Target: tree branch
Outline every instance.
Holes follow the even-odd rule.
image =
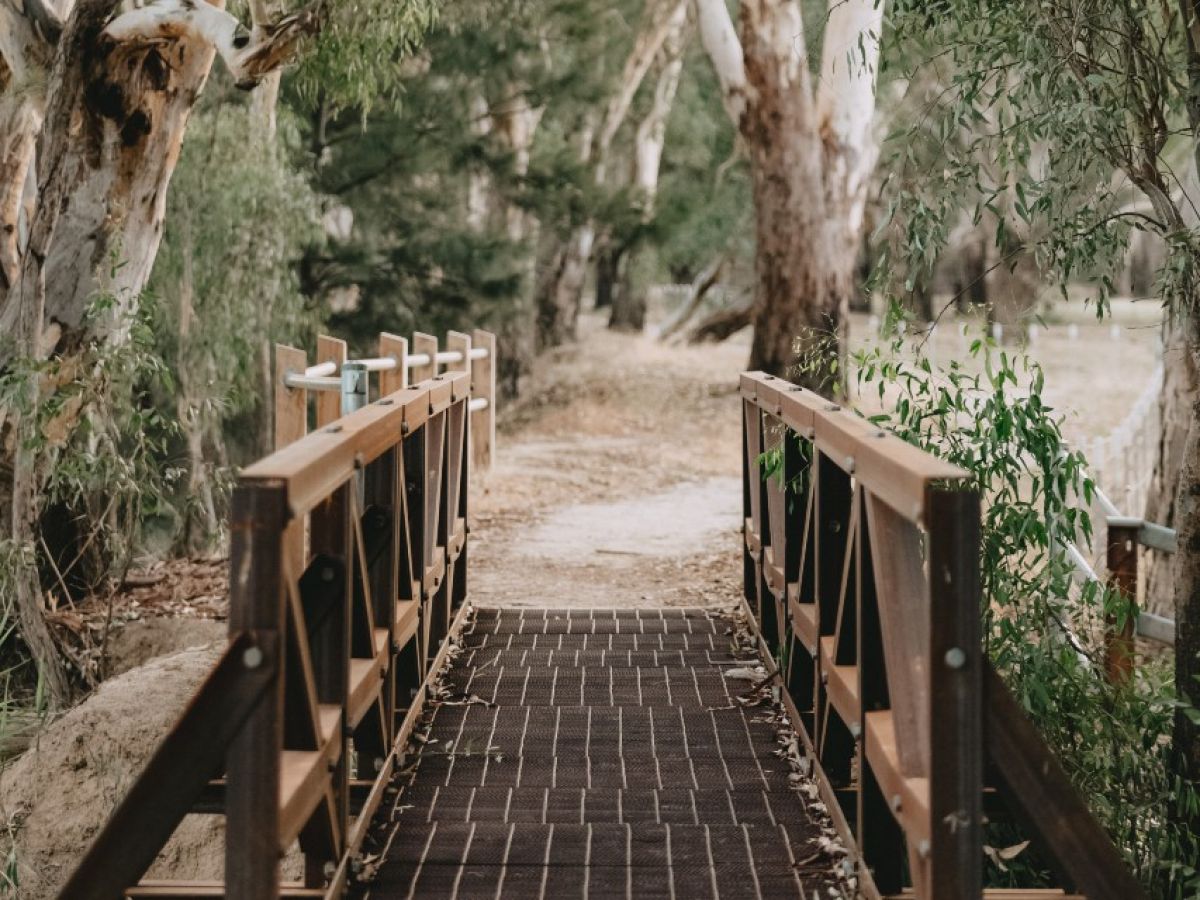
[[[739,128],[749,100],[749,89],[745,71],[743,49],[724,0],[694,0],[702,44],[710,58],[720,84],[724,106],[735,126]]]
[[[185,37],[197,38],[210,44],[223,59],[241,89],[252,89],[262,78],[290,61],[302,39],[319,31],[324,21],[324,0],[320,0],[274,23],[257,26],[251,31],[229,13],[201,0],[155,0],[148,5],[119,15],[107,26],[105,33],[114,40],[121,42],[176,40]]]

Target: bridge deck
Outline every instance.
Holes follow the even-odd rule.
[[[371,898],[428,897],[759,898],[828,896],[838,858],[828,854],[829,819],[790,784],[791,763],[778,755],[780,723],[769,703],[746,707],[736,697],[748,683],[723,676],[729,666],[746,665],[746,650],[737,650],[731,619],[703,610],[481,610],[466,627],[461,651],[442,680],[442,701],[428,713],[417,754],[397,777],[398,795],[376,837],[380,868],[368,891]]]

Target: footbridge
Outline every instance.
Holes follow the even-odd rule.
[[[381,337],[379,357],[348,361],[344,344],[324,338],[312,367],[299,350],[279,348],[275,453],[242,471],[233,495],[230,530],[228,646],[61,893],[71,900],[130,898],[730,898],[1135,898],[1143,896],[1112,845],[981,650],[979,563],[980,499],[968,475],[807,390],[758,372],[741,376],[744,540],[728,552],[745,573],[743,597],[716,597],[704,608],[657,608],[626,601],[604,609],[477,608],[470,587],[489,575],[470,567],[472,477],[488,465],[494,444],[494,340],[481,332],[449,339]],[[148,880],[145,873],[189,813],[225,818],[224,879],[187,883]],[[1047,877],[1037,888],[984,889],[985,845],[997,826],[1023,833]]]

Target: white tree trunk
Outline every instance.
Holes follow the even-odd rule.
[[[0,51],[7,74],[0,105],[6,126],[0,144],[0,258],[5,275],[0,280],[0,368],[19,357],[36,359],[52,352],[68,360],[90,342],[120,335],[147,282],[162,235],[168,185],[176,163],[190,112],[219,49],[240,85],[251,87],[284,63],[300,38],[320,24],[313,10],[249,31],[218,7],[189,0],[163,0],[112,18],[119,0],[93,0],[59,8],[44,0],[0,0]],[[36,448],[37,409],[46,399],[32,378],[24,396],[31,414],[21,421],[11,409],[5,416],[17,431],[11,481],[11,535],[16,546],[27,550],[29,562],[16,573],[16,604],[23,634],[57,703],[66,699],[68,684],[45,625],[36,555],[41,493],[47,460]],[[103,321],[88,316],[97,297],[109,298]],[[38,194],[30,193],[30,172],[36,159]]]
[[[856,241],[861,232],[868,184],[876,164],[879,150],[875,130],[876,81],[881,47],[883,3],[876,0],[832,0],[823,39],[820,80],[817,97],[818,127],[825,143],[827,163],[825,174],[826,193],[832,209],[839,209],[847,235]]]
[[[878,154],[873,125],[882,5],[878,0],[829,0],[818,86],[814,95],[800,5],[792,0],[741,0],[740,42],[724,0],[694,0],[702,40],[720,83],[725,106],[747,148],[754,184],[756,216],[756,293],[750,316],[755,326],[750,365],[780,375],[788,374],[799,357],[815,352],[836,358],[844,344],[848,299],[854,288],[854,269],[862,227],[867,184]],[[818,377],[808,386],[828,391],[832,382]]]
[[[635,136],[634,171],[634,184],[641,195],[644,219],[650,219],[657,191],[661,161],[664,149],[667,123],[678,87],[682,70],[686,17],[686,5],[681,5],[662,49],[663,60],[650,110],[639,124]]]

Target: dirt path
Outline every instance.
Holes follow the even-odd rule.
[[[748,357],[748,334],[719,345],[662,347],[653,338],[611,334],[596,318],[584,317],[581,341],[542,359],[519,404],[504,412],[495,468],[483,482],[473,512],[471,598],[479,604],[552,607],[727,605],[739,594],[740,424],[736,385]],[[1126,303],[1100,324],[1077,304],[1063,309],[1064,320],[1042,326],[1028,352],[1047,368],[1046,398],[1065,416],[1065,431],[1073,439],[1104,436],[1122,420],[1141,392],[1155,365],[1155,332],[1146,309]],[[955,320],[939,330],[934,355],[941,360],[964,355],[966,343]],[[870,338],[867,316],[853,316],[852,328],[856,346]]]
[[[552,356],[531,381],[525,398],[505,416],[495,467],[484,482],[474,510],[471,599],[481,605],[577,607],[618,606],[726,606],[737,597],[741,495],[737,377],[748,351],[741,341],[719,346],[664,348],[652,339],[613,335],[589,319],[584,324],[585,340]]]

